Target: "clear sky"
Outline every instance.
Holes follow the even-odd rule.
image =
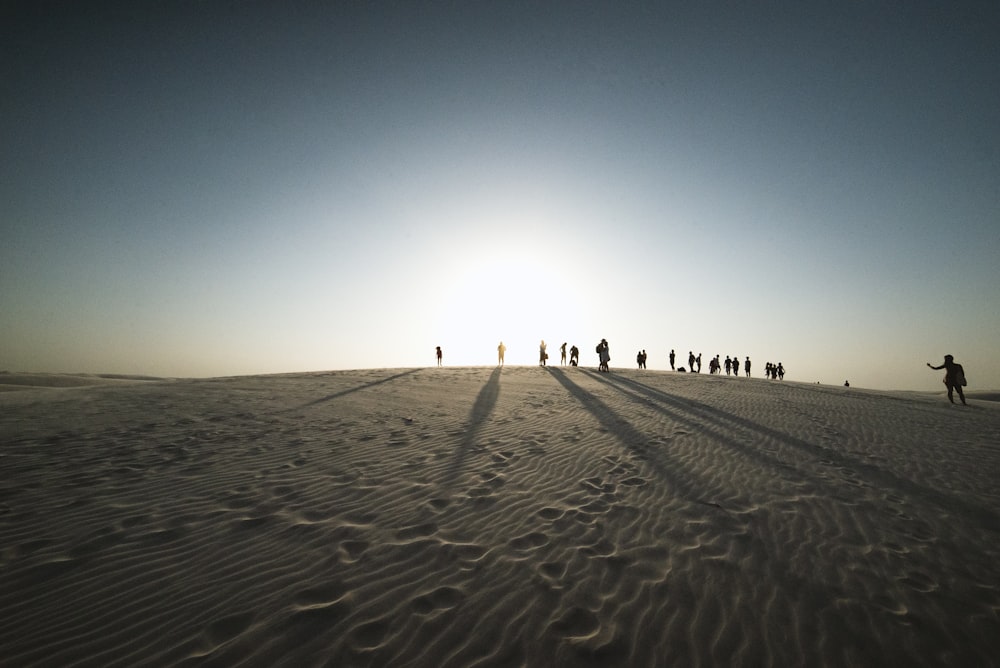
[[[789,379],[887,389],[940,389],[940,374],[924,367],[950,353],[965,366],[971,389],[1000,388],[1000,5],[994,2],[478,2],[176,2],[94,3],[4,2],[0,17],[0,370],[195,376],[432,365],[435,345],[443,346],[446,365],[493,364],[502,338],[509,363],[536,363],[538,342],[578,344],[584,364],[596,365],[595,343],[607,337],[614,366],[632,366],[638,349],[647,349],[650,368],[666,368],[668,352],[732,355],[785,364]]]

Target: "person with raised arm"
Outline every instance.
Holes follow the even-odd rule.
[[[946,369],[946,371],[943,381],[947,389],[947,395],[950,402],[954,404],[953,395],[953,390],[957,390],[958,394],[963,405],[967,405],[962,388],[967,384],[962,365],[955,363],[952,355],[949,354],[944,356],[944,363],[939,366],[932,366],[928,361],[927,366],[934,370]]]

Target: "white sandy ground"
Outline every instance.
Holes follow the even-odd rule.
[[[377,370],[198,380],[99,379],[79,387],[22,386],[0,394],[0,661],[3,665],[574,666],[992,666],[1000,661],[1000,405],[974,398],[970,407],[950,406],[941,394],[889,393],[765,380],[654,372],[518,367]]]

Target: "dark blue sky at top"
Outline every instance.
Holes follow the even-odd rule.
[[[713,148],[694,169],[729,171],[774,155],[787,161],[788,173],[842,163],[815,156],[831,153],[872,172],[857,175],[860,183],[888,169],[904,174],[934,169],[943,182],[956,177],[990,187],[996,163],[998,87],[997,9],[994,3],[736,3],[545,3],[125,3],[111,11],[100,3],[71,3],[69,7],[43,2],[5,11],[4,180],[7,202],[57,206],[62,188],[83,197],[102,197],[122,183],[145,206],[142,182],[175,184],[197,198],[204,178],[233,195],[261,180],[309,169],[308,161],[359,150],[434,117],[459,126],[464,115],[491,120],[498,132],[526,117],[573,125],[577,116],[620,128],[626,150],[641,150],[649,125],[676,142]],[[33,184],[49,194],[26,197],[23,189]]]
[[[320,246],[346,268],[335,284],[372,265],[373,249],[392,255],[382,239],[405,239],[411,245],[455,222],[430,223],[420,212],[471,193],[491,206],[537,191],[568,192],[630,236],[660,242],[697,238],[710,247],[776,248],[789,257],[806,255],[872,276],[858,279],[833,300],[849,304],[865,284],[908,286],[938,307],[950,296],[923,268],[951,263],[968,268],[972,308],[1000,287],[996,269],[1000,159],[1000,4],[922,2],[532,3],[522,2],[388,3],[256,2],[6,3],[0,10],[0,233],[4,238],[2,288],[20,323],[39,316],[39,304],[92,300],[109,308],[153,298],[177,301],[201,279],[236,286],[250,275],[221,261],[205,269],[230,246],[277,274],[317,258]],[[332,233],[302,222],[320,210],[331,211]],[[576,223],[585,234],[601,227],[597,213]],[[669,277],[659,270],[637,277],[655,282]],[[666,237],[662,212],[676,212]],[[792,282],[768,275],[760,283]],[[235,286],[219,292],[232,300]],[[19,324],[15,339],[31,329]]]

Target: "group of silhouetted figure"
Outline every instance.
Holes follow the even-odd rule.
[[[740,376],[740,362],[738,356],[727,356],[724,362],[719,361],[721,356],[717,354],[709,363],[709,374],[721,374],[724,370],[727,376],[731,375]],[[676,352],[672,349],[669,355],[669,359],[671,370],[682,372],[701,373],[702,367],[702,354],[695,355],[693,351],[689,351],[687,368],[683,367],[675,367],[676,359]],[[748,355],[743,364],[743,369],[747,377],[751,376],[752,363]]]
[[[935,370],[946,369],[943,381],[946,387],[949,401],[954,404],[953,393],[956,390],[963,405],[967,405],[962,388],[966,386],[967,382],[962,365],[955,363],[952,355],[945,355],[943,364],[936,367],[927,362],[928,367]],[[739,376],[742,367],[738,356],[727,356],[724,362],[720,362],[720,355],[716,355],[709,363],[709,374],[721,374],[724,369],[727,376],[732,375]],[[676,354],[673,348],[669,354],[670,369],[674,371],[700,373],[702,364],[702,354],[695,355],[689,350],[688,363],[688,370],[683,367],[675,368]],[[609,372],[610,352],[607,340],[602,338],[595,348],[599,362],[598,371]],[[785,369],[781,362],[776,364],[769,362],[765,365],[765,378],[783,381]],[[579,366],[579,349],[574,344],[569,350],[568,365]],[[539,365],[546,366],[548,358],[546,342],[541,340],[539,348]],[[638,369],[646,369],[647,354],[644,348],[638,352],[636,358]],[[506,347],[501,340],[497,348],[499,365],[503,367]],[[746,377],[751,377],[752,362],[747,355],[742,365]],[[567,342],[560,346],[560,364],[567,365]],[[441,346],[436,346],[437,366],[442,366],[443,354]],[[844,381],[844,387],[850,387],[849,381]]]

